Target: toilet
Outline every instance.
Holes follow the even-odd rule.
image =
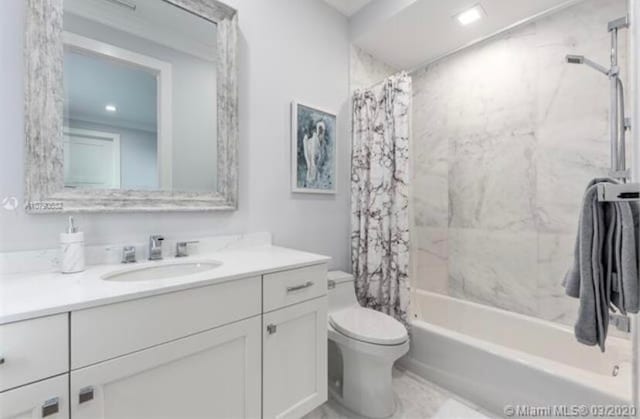
[[[370,309],[361,307],[356,300],[353,276],[344,272],[334,271],[328,273],[328,299],[329,303],[328,320],[329,358],[329,390],[334,398],[350,410],[360,415],[372,418],[384,418],[392,416],[397,408],[392,388],[392,368],[395,361],[408,352],[409,344],[407,329],[399,321],[383,313]]]

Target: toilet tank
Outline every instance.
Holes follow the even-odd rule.
[[[331,271],[327,273],[328,285],[328,306],[329,311],[337,310],[339,309],[358,304],[355,293],[354,282],[354,277],[350,274],[340,271]]]

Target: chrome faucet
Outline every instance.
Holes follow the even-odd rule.
[[[149,237],[149,260],[163,260],[162,251],[162,244],[164,237],[160,235],[153,235]]]

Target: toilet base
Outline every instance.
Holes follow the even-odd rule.
[[[341,353],[343,370],[341,388],[342,395],[333,393],[338,402],[353,412],[366,417],[378,419],[387,418],[393,415],[396,409],[396,403],[392,387],[392,370],[394,362],[408,351],[409,347],[408,341],[400,345],[388,346],[374,345],[356,341],[347,341],[345,342],[336,342]]]

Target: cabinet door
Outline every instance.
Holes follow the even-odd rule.
[[[42,418],[51,419],[69,419],[68,391],[69,379],[68,373],[57,377],[52,378],[4,392],[0,394],[0,419],[38,419]]]
[[[327,400],[327,303],[326,296],[268,313],[263,316],[263,418],[300,418]]]
[[[256,418],[260,417],[261,375],[261,318],[257,316],[249,319],[180,339],[145,350],[71,372],[71,409],[73,419],[165,419],[238,418]]]

